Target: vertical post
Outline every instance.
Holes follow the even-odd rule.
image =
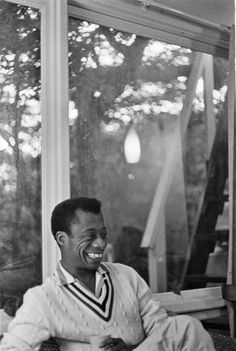
[[[167,291],[167,278],[166,255],[166,241],[165,218],[165,214],[163,209],[162,213],[160,225],[158,229],[157,238],[154,244],[154,247],[148,249],[149,273],[149,285],[153,293],[154,292],[162,292]]]
[[[205,54],[205,58],[204,79],[204,94],[205,108],[206,130],[206,159],[209,160],[216,133],[216,127],[214,110],[213,99],[214,80],[213,67],[213,57],[210,55]]]
[[[229,212],[229,248],[228,269],[227,284],[236,284],[236,127],[235,90],[236,86],[235,77],[235,28],[236,27],[232,26],[230,43],[229,60],[229,76],[228,99],[228,119],[229,153],[229,203],[230,207]],[[229,311],[230,333],[232,337],[236,336],[234,332],[236,323],[236,316],[233,308],[229,304]]]
[[[68,39],[67,41],[68,31],[67,26],[68,21],[67,0],[45,0],[45,5],[42,9],[41,40],[41,56],[42,66],[41,70],[42,80],[42,93],[41,97],[42,105],[42,236],[43,268],[43,280],[54,271],[57,262],[59,258],[59,251],[50,230],[50,220],[51,212],[55,204],[68,197],[70,193],[69,186],[69,136],[68,113]]]

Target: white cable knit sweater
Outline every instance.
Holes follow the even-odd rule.
[[[63,283],[64,283],[62,276],[55,275],[47,279],[42,285],[28,290],[24,297],[24,302],[21,308],[17,312],[16,316],[10,324],[8,333],[5,334],[2,343],[2,350],[38,350],[42,342],[52,336],[57,338],[62,350],[71,351],[76,349],[76,351],[83,351],[91,350],[89,340],[91,335],[109,334],[113,337],[120,337],[128,344],[136,344],[142,341],[146,335],[150,334],[157,323],[167,317],[166,313],[159,306],[159,304],[151,299],[151,292],[144,281],[132,268],[119,264],[106,263],[113,284],[114,294],[111,309],[111,316],[109,320],[105,320],[92,310],[83,302],[73,296]]]
[[[90,336],[109,334],[113,337],[121,337],[126,344],[131,345],[141,343],[137,350],[141,351],[162,350],[182,350],[182,348],[175,348],[175,345],[183,345],[183,350],[204,351],[214,351],[211,340],[198,321],[196,326],[187,316],[187,320],[180,316],[179,323],[177,317],[170,318],[157,302],[152,299],[152,295],[146,283],[132,268],[120,264],[106,263],[100,270],[104,280],[99,297],[87,290],[80,284],[72,280],[70,284],[61,270],[52,277],[48,278],[43,285],[28,290],[24,297],[24,303],[18,311],[14,320],[10,323],[8,333],[4,334],[1,345],[1,351],[35,351],[39,349],[42,342],[52,336],[56,338],[62,351],[91,351]],[[192,340],[188,346],[184,345],[188,339]],[[191,331],[191,338],[186,334]],[[158,347],[160,342],[162,348]]]

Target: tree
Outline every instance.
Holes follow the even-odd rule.
[[[39,105],[40,83],[40,15],[38,11],[31,8],[2,1],[0,5],[0,45],[1,49],[0,62],[0,141],[1,155],[0,176],[1,201],[0,210],[2,221],[0,237],[1,237],[1,259],[0,264],[2,269],[11,263],[19,265],[21,261],[25,263],[24,259],[32,255],[31,266],[34,262],[40,270],[41,235],[41,212],[40,157],[40,134],[41,122]],[[37,277],[40,281],[40,272]]]
[[[72,196],[95,196],[101,199],[104,205],[103,209],[113,244],[121,236],[122,228],[136,228],[137,232],[143,233],[155,189],[158,183],[165,156],[164,138],[166,133],[171,131],[180,113],[185,95],[186,86],[194,54],[191,50],[80,20],[70,17],[68,34],[69,50],[70,120],[71,184]],[[1,49],[0,62],[0,146],[2,153],[2,162],[0,166],[0,187],[2,195],[0,209],[3,222],[0,235],[2,243],[0,248],[1,266],[23,259],[30,253],[34,256],[36,252],[40,254],[41,236],[41,175],[40,166],[41,122],[39,109],[40,97],[40,13],[35,9],[2,1],[0,5],[0,45]],[[142,152],[139,164],[127,164],[124,154],[124,141],[131,126],[136,129],[140,139]],[[225,70],[220,68],[217,72],[217,81],[216,86],[219,91],[224,84]],[[173,240],[173,232],[169,231],[166,235],[173,251],[178,244],[177,239]],[[214,62],[219,68],[222,62],[218,60]],[[218,108],[223,102],[219,101],[214,105]],[[194,151],[195,156],[199,156],[199,151]],[[196,114],[196,120],[202,117]]]
[[[159,42],[153,39],[146,38],[108,28],[76,19],[69,18],[69,40],[70,98],[73,103],[73,115],[70,121],[71,151],[71,186],[73,196],[83,195],[96,196],[102,200],[104,213],[113,243],[122,235],[122,227],[134,227],[143,233],[148,215],[165,157],[164,139],[166,133],[171,133],[181,111],[194,54],[191,50],[174,45]],[[135,126],[141,141],[142,156],[138,165],[128,165],[124,157],[124,141],[130,126]],[[190,141],[196,171],[206,165],[200,156],[204,149],[204,131],[198,131],[202,126],[203,110],[192,115],[191,132],[187,135],[199,135],[201,147],[196,148],[195,140]],[[172,215],[172,226],[167,223],[168,252],[170,256],[180,249],[181,232],[175,233],[173,229],[175,219]],[[225,71],[217,74],[217,86],[220,90],[224,83]],[[204,178],[198,177],[196,188],[201,188]],[[198,94],[194,105],[199,106],[202,98]],[[195,196],[194,189],[190,187],[190,201]],[[218,101],[216,105],[218,109],[222,102]],[[183,155],[185,163],[187,158]]]

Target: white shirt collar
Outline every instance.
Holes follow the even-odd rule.
[[[84,285],[81,281],[70,274],[63,266],[61,261],[60,261],[57,268],[57,274],[63,284],[68,284],[66,285],[76,282],[78,282],[84,286]],[[101,288],[103,284],[103,274],[106,273],[107,273],[100,265],[96,272],[95,279],[95,287],[96,295],[101,293],[100,292]]]

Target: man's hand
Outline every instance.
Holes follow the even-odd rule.
[[[98,346],[101,351],[129,351],[133,350],[133,347],[131,346],[126,345],[124,341],[122,339],[118,338],[114,338],[110,337],[110,338],[100,343]]]

